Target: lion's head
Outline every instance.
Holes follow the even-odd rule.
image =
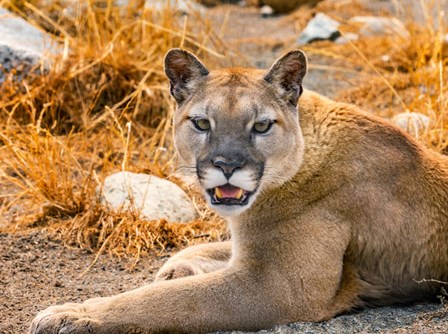
[[[210,206],[220,214],[226,216],[238,215],[251,206],[257,197],[262,192],[285,183],[293,177],[301,165],[303,154],[303,140],[298,117],[297,102],[302,92],[302,80],[306,72],[306,57],[299,49],[288,53],[276,61],[267,72],[258,70],[237,68],[209,71],[192,53],[179,49],[171,49],[165,57],[165,71],[171,83],[171,93],[177,102],[178,107],[174,117],[174,130],[175,146],[179,154],[181,170],[189,169],[194,171]]]

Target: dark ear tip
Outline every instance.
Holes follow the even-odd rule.
[[[307,64],[307,58],[306,53],[299,49],[296,49],[289,52],[284,56],[289,57],[294,57],[301,61],[302,63]]]
[[[187,66],[192,65],[198,68],[200,74],[205,75],[209,73],[206,68],[194,54],[186,50],[178,48],[173,48],[168,51],[165,56],[164,60],[165,68],[165,73],[171,66]]]
[[[170,61],[173,57],[184,56],[188,56],[189,52],[180,48],[173,48],[167,51],[169,52],[166,53],[164,58],[165,62]]]

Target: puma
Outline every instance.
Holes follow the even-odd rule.
[[[307,65],[305,55],[299,50],[289,52],[274,63],[269,71],[235,68],[210,71],[191,53],[174,48],[165,57],[165,70],[171,84],[171,92],[178,105],[174,118],[174,136],[181,168],[193,172],[211,208],[228,218],[232,241],[199,245],[181,251],[162,267],[154,283],[119,295],[50,307],[37,315],[30,327],[31,334],[82,333],[119,334],[126,333],[204,333],[219,330],[254,330],[295,321],[321,321],[356,308],[433,299],[448,278],[448,158],[424,148],[412,138],[384,120],[361,111],[350,105],[336,102],[301,88]]]

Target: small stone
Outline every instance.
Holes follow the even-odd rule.
[[[260,8],[260,13],[264,19],[265,18],[266,18],[273,15],[274,13],[274,11],[271,6],[265,5]]]
[[[195,208],[184,191],[178,186],[171,182],[152,175],[131,173],[132,172],[121,172],[110,175],[105,179],[100,196],[100,202],[109,209],[121,211],[133,210],[139,214],[141,219],[150,221],[164,219],[171,222],[187,222],[197,218],[197,213]]]
[[[151,8],[157,10],[162,10],[166,7],[168,3],[171,8],[175,8],[180,14],[188,14],[192,12],[196,12],[203,13],[204,11],[204,7],[196,2],[191,0],[168,0],[170,1],[162,0],[145,0],[145,8]],[[118,0],[121,2],[129,2],[129,0]]]
[[[366,36],[379,36],[388,34],[393,35],[399,36],[406,39],[410,37],[410,35],[408,31],[405,27],[402,22],[395,18],[384,17],[368,16],[356,16],[351,18],[348,23],[351,24],[360,25],[359,34]]]
[[[379,58],[384,62],[389,62],[391,59],[390,55],[389,55],[385,54],[387,55],[383,55]]]
[[[391,120],[394,124],[403,130],[414,136],[418,136],[422,132],[426,130],[430,123],[430,118],[423,114],[415,112],[406,112],[395,115]]]
[[[297,41],[298,45],[302,45],[310,43],[314,41],[325,40],[334,40],[341,35],[338,29],[340,24],[326,15],[322,13],[317,13],[314,18],[310,20],[305,28],[302,32]]]

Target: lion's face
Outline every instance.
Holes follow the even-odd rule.
[[[273,67],[264,77],[259,71],[234,69],[209,72],[194,56],[181,50],[174,50],[166,56],[166,70],[171,82],[171,90],[178,103],[178,109],[175,114],[174,121],[175,145],[180,158],[180,170],[194,170],[209,205],[220,214],[226,216],[238,215],[251,206],[260,192],[284,183],[293,177],[301,164],[303,152],[303,141],[299,125],[296,102],[301,90],[300,81],[296,92],[286,90],[284,86],[279,87],[275,81],[277,73],[272,74],[279,61]],[[177,69],[181,62],[188,63],[188,68],[176,78],[170,70]],[[279,62],[282,69],[288,66]]]

